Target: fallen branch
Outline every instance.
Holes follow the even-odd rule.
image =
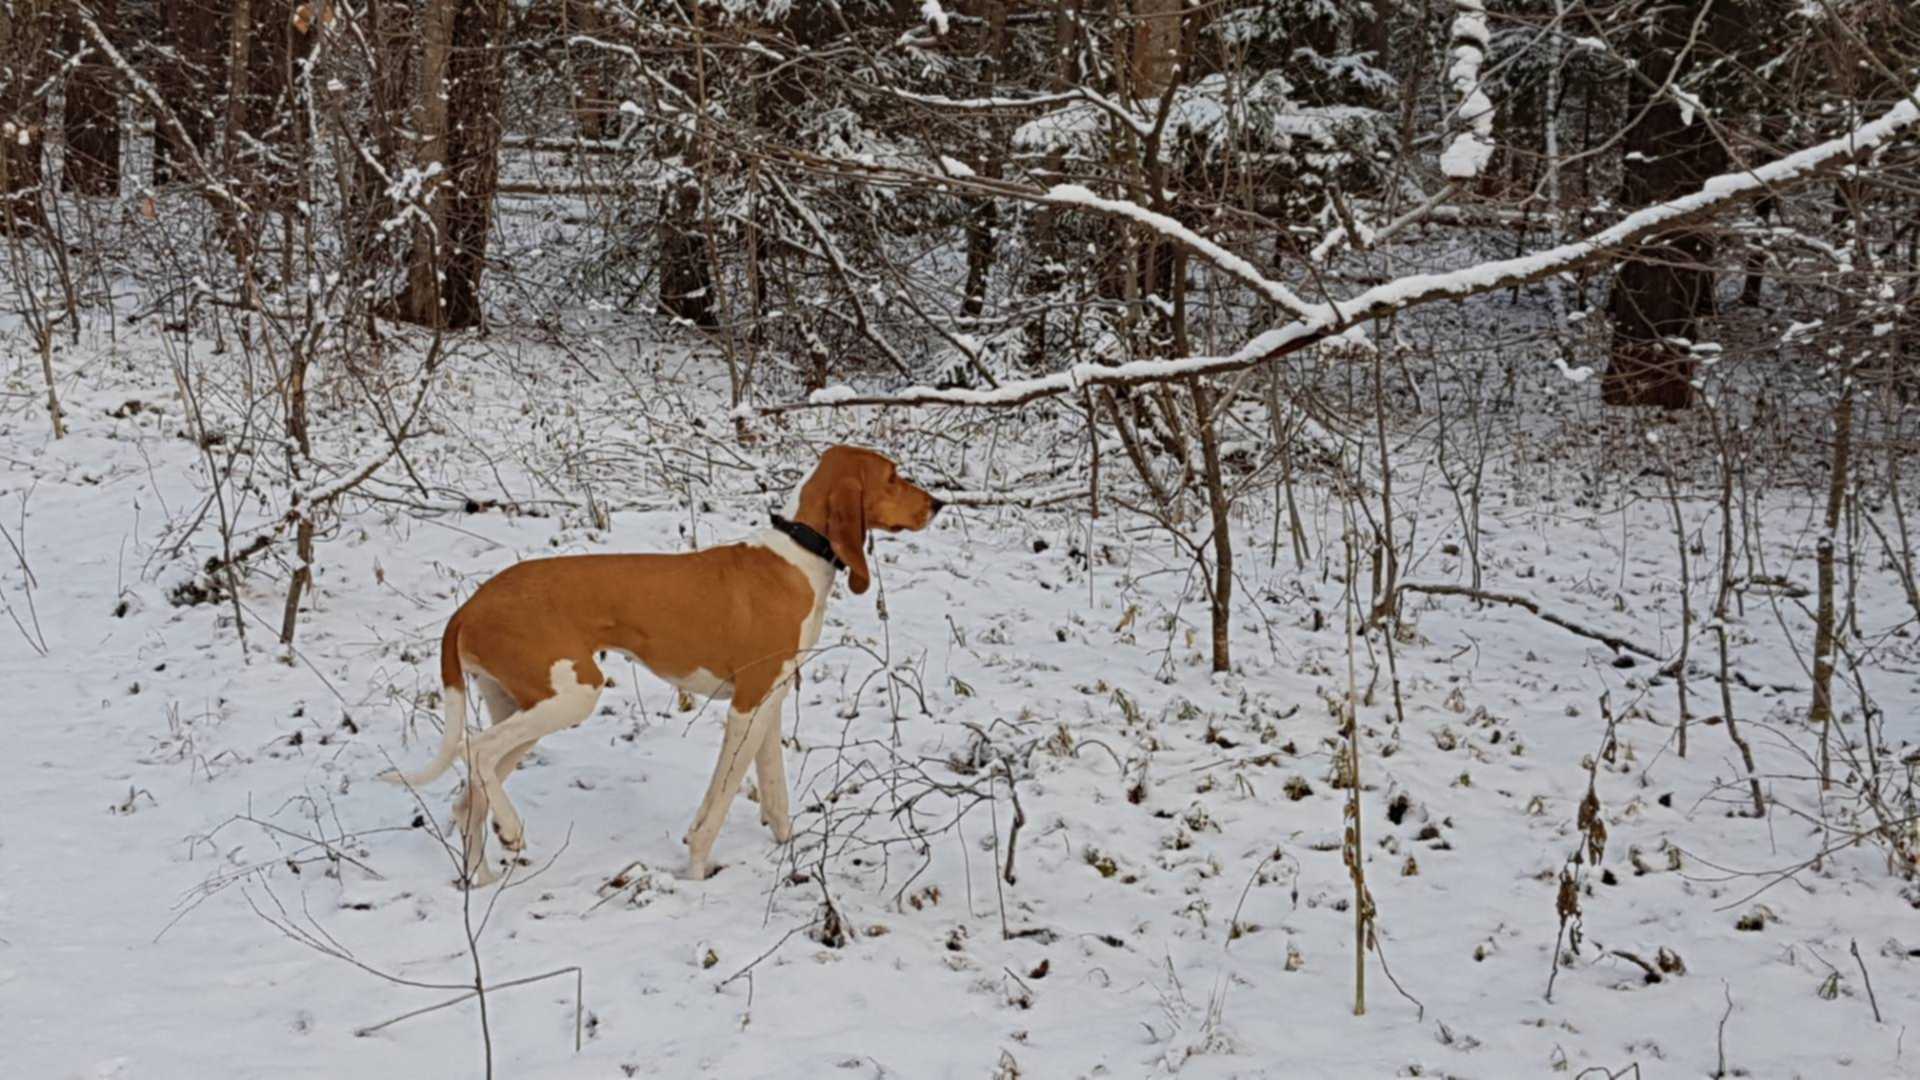
[[[492,985],[486,988],[489,993],[542,981],[571,973],[576,979],[575,1019],[576,1023],[576,1053],[582,1049],[582,1037],[583,969],[578,966],[570,966],[552,971]],[[428,1006],[407,1012],[376,1024],[355,1028],[355,1037],[365,1037],[409,1019],[448,1008],[472,999],[478,995],[478,991],[469,990],[456,997]]]
[[[949,506],[979,507],[1008,506],[1031,509],[1053,505],[1085,497],[1088,489],[1085,484],[1069,484],[1051,487],[1009,492],[983,491],[958,491],[936,492],[941,501]]]
[[[1485,602],[1522,608],[1546,621],[1578,635],[1602,642],[1616,652],[1629,652],[1657,661],[1664,659],[1662,655],[1620,636],[1588,627],[1542,607],[1536,600],[1520,594],[1500,593],[1453,584],[1408,582],[1400,584],[1398,592],[1416,592],[1425,594],[1462,596]]]

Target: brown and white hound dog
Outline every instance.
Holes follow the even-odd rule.
[[[684,841],[690,848],[689,877],[707,877],[712,847],[750,762],[757,770],[762,821],[782,843],[792,835],[779,729],[780,708],[800,662],[817,641],[836,570],[845,565],[853,593],[866,593],[871,579],[863,548],[868,530],[923,530],[944,503],[901,477],[895,463],[871,450],[837,445],[827,450],[788,506],[788,515],[748,541],[682,554],[585,555],[532,560],[512,566],[484,583],[450,619],[443,635],[441,667],[445,713],[443,741],[436,759],[416,774],[385,773],[384,778],[411,786],[429,784],[463,756],[470,767],[466,792],[455,804],[455,822],[463,838],[464,883],[478,887],[496,878],[485,857],[484,825],[491,809],[494,833],[510,853],[524,848],[523,824],[503,785],[541,737],[581,724],[592,713],[607,679],[595,659],[602,651],[627,655],[686,693],[731,700],[722,748],[706,793]],[[493,722],[470,739],[465,725],[467,677],[474,677]]]

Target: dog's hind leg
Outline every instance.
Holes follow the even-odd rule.
[[[468,752],[469,777],[453,804],[453,821],[462,838],[463,860],[467,882],[476,886],[488,883],[494,876],[485,863],[484,843],[489,805],[484,785],[477,785],[472,778],[472,753]],[[499,682],[484,672],[474,671],[473,680],[492,725],[500,725],[519,711],[516,702]],[[502,783],[518,764],[529,746],[503,760],[497,779]]]
[[[581,724],[590,716],[606,679],[589,656],[577,660],[561,659],[553,663],[550,674],[551,693],[501,721],[474,739],[470,757],[470,784],[479,784],[481,799],[492,808],[494,833],[508,851],[520,851],[524,845],[524,823],[504,790],[503,783],[524,756],[541,737]]]

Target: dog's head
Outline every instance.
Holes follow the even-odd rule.
[[[802,505],[818,497],[825,501],[826,534],[836,556],[849,568],[849,586],[856,595],[868,591],[870,576],[864,554],[866,535],[870,529],[892,532],[923,530],[945,504],[901,475],[897,465],[879,452],[845,445],[828,448],[802,492]]]

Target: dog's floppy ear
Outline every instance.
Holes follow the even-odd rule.
[[[870,586],[870,576],[864,553],[866,534],[863,490],[858,480],[846,477],[838,481],[830,491],[828,502],[828,539],[835,554],[849,569],[849,587],[856,594],[864,594]]]

